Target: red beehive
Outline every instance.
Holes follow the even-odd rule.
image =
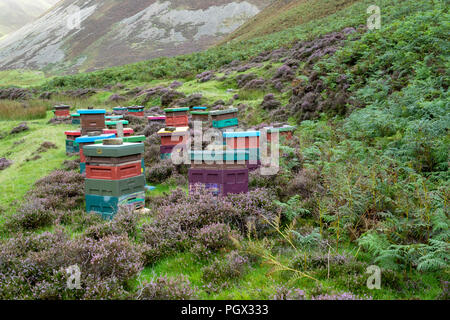
[[[187,127],[176,127],[176,129],[172,131],[167,130],[169,129],[164,128],[159,131],[158,130],[158,134],[161,138],[161,145],[164,146],[172,146],[177,145],[181,143],[186,143],[189,137],[189,128]]]
[[[169,108],[164,110],[166,115],[166,126],[177,127],[187,127],[189,123],[188,116],[189,108]]]
[[[81,131],[65,131],[66,139],[69,140],[75,140],[76,138],[81,136]]]
[[[142,174],[141,160],[138,161],[114,166],[108,166],[86,165],[86,178],[91,179],[116,180],[119,180],[134,177]]]
[[[295,127],[293,126],[287,126],[287,125],[282,127],[276,128],[270,127],[272,128],[267,128],[267,141],[271,142],[272,140],[272,132],[278,132],[280,137],[285,137],[286,140],[288,140],[292,139],[293,133],[295,129]]]
[[[66,105],[62,105],[58,106],[54,106],[53,110],[55,117],[59,118],[61,117],[66,118],[70,117],[70,106]]]
[[[178,116],[166,117],[166,126],[180,127],[184,127],[188,126],[189,122],[188,117],[187,115],[180,115],[182,116]]]
[[[245,132],[223,132],[223,136],[225,143],[229,149],[242,149],[259,148],[259,135],[260,135],[259,131],[249,131]]]

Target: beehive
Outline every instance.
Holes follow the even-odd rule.
[[[172,146],[184,143],[186,143],[189,137],[189,127],[175,127],[174,130],[170,130],[166,127],[158,131],[158,134],[161,138],[161,145],[164,146]]]
[[[66,105],[58,105],[53,107],[53,112],[55,117],[58,118],[69,118],[71,117],[70,112],[70,106]]]
[[[168,108],[164,110],[166,115],[166,126],[171,127],[169,126],[178,127],[187,127],[189,124],[188,116],[189,108],[185,107],[187,108]]]
[[[143,117],[144,115],[144,107],[142,106],[129,106],[131,107],[127,107],[128,113],[130,115],[136,116],[139,117]]]
[[[116,120],[114,121],[106,121],[105,124],[106,125],[108,129],[116,129],[118,123],[122,123],[122,125],[128,125],[129,123],[129,121],[127,120]]]
[[[199,183],[216,195],[223,195],[248,192],[248,175],[249,171],[248,168],[238,169],[195,169],[191,168],[189,171],[189,186],[191,193],[195,188]]]
[[[114,107],[113,110],[113,114],[118,115],[124,115],[128,113],[128,108],[126,107]]]
[[[80,114],[76,113],[72,113],[74,114],[71,114],[71,118],[72,124],[76,125],[80,125],[81,123],[80,118]]]
[[[148,121],[149,124],[156,123],[165,123],[166,119],[166,117],[164,116],[149,116],[147,117]]]
[[[79,147],[76,143],[75,145],[75,139],[80,136],[81,136],[81,132],[79,131],[65,131],[66,139],[66,154],[70,156],[75,154],[79,153]]]
[[[101,132],[105,127],[105,116],[106,110],[102,109],[83,109],[76,111],[80,114],[81,122],[81,131],[83,135],[86,135],[88,132],[99,131]]]
[[[120,197],[120,196],[132,194],[137,192],[141,192],[146,183],[145,176],[142,174],[140,175],[120,180],[89,179],[85,179],[85,190],[86,194],[89,194],[103,196]]]
[[[110,121],[119,120],[123,119],[123,115],[108,115],[110,116],[105,116],[105,120],[107,121],[112,120]]]
[[[91,195],[87,194],[85,198],[86,200],[86,212],[93,212],[101,215],[103,219],[108,220],[113,219],[118,210],[119,207],[124,207],[129,208],[132,210],[136,210],[144,207],[145,203],[145,191],[135,193],[118,197]]]
[[[134,134],[134,130],[131,128],[123,128],[124,137],[125,136],[132,136]],[[117,129],[103,129],[102,132],[104,134],[115,134],[117,137]]]
[[[66,135],[66,139],[69,140],[75,140],[76,138],[81,136],[81,131],[77,130],[73,130],[71,131],[65,131],[64,134]]]
[[[248,192],[248,174],[249,170],[245,162],[249,159],[249,154],[247,150],[242,150],[237,149],[233,150],[210,150],[190,151],[191,167],[189,170],[189,180],[190,192],[194,189],[197,184],[201,184],[214,194],[226,195],[230,193],[237,193]]]
[[[223,132],[224,145],[226,145],[228,149],[242,149],[259,148],[259,143],[260,131],[242,131],[240,132]]]
[[[217,121],[230,119],[234,119],[238,117],[238,109],[236,108],[229,108],[227,109],[210,111],[210,114],[213,121]]]
[[[267,130],[267,141],[271,142],[272,140],[272,133],[274,132],[278,132],[280,136],[280,138],[283,137],[287,140],[289,140],[291,139],[296,128],[295,126],[285,125],[286,126],[278,127],[268,127],[264,128]]]
[[[120,206],[125,206],[133,209],[137,209],[144,206],[145,202],[145,176],[143,175],[142,158],[144,151],[144,143],[128,142],[124,143],[122,139],[112,139],[112,141],[107,140],[100,144],[89,145],[84,147],[84,153],[86,157],[86,178],[85,182],[86,208],[87,212],[95,212],[100,214],[105,218],[112,219],[114,215],[118,210]],[[142,137],[129,137],[130,141],[142,140]]]
[[[192,122],[193,121],[197,121],[208,122],[209,120],[209,112],[207,111],[191,111]]]
[[[85,165],[86,159],[84,153],[84,147],[95,143],[95,141],[100,140],[115,138],[115,134],[100,134],[102,135],[89,136],[87,135],[76,138],[74,146],[79,146],[80,162],[80,172],[83,173],[85,172]]]

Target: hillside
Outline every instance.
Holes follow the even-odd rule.
[[[366,27],[367,10],[374,0],[361,0],[337,10],[323,11],[311,6],[311,18],[277,32],[269,31],[247,40],[237,38],[229,43],[186,55],[158,58],[92,72],[50,78],[25,71],[8,71],[6,85],[0,88],[0,299],[158,299],[385,300],[448,300],[450,273],[449,165],[450,127],[449,80],[450,46],[448,40],[450,15],[446,1],[410,0],[377,0],[382,12],[381,30],[370,30]],[[52,120],[51,106],[62,103],[72,105],[72,111],[93,106],[111,111],[114,106],[142,105],[146,115],[163,114],[166,107],[206,106],[209,111],[232,106],[238,108],[239,130],[258,130],[267,125],[288,124],[297,126],[291,140],[282,140],[278,173],[266,176],[260,169],[249,173],[249,193],[216,197],[207,192],[189,193],[188,167],[160,159],[161,137],[156,133],[164,124],[149,124],[145,118],[125,116],[136,135],[145,135],[145,179],[156,190],[146,192],[146,212],[121,212],[111,221],[103,221],[97,215],[85,213],[84,177],[79,174],[79,158],[66,156],[64,131],[78,126]],[[77,264],[83,270],[80,290],[67,290],[65,267]],[[379,289],[368,286],[371,271],[378,268],[381,276]]]
[[[138,0],[125,1],[107,0],[66,0],[58,3],[51,11],[0,41],[0,69],[43,69],[55,72],[73,72],[90,70],[125,64],[161,56],[171,56],[198,51],[206,48],[219,40],[256,14],[268,4],[269,0],[232,1],[230,0],[214,1],[205,0],[199,1],[182,0],[174,1]],[[78,6],[80,10],[80,27],[68,28],[68,11],[72,6]]]
[[[358,1],[356,0],[277,0],[267,7],[267,8],[251,19],[225,38],[222,43],[233,40],[242,41],[269,34],[274,33],[312,21],[332,14],[345,8]]]
[[[31,22],[41,15],[60,0],[2,0],[0,3],[0,39],[7,34],[17,30],[26,24]]]

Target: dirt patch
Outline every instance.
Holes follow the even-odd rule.
[[[0,158],[0,170],[3,170],[9,167],[12,163],[13,162],[5,158]]]
[[[57,147],[54,143],[46,141],[45,141],[38,147],[39,148],[30,155],[33,157],[25,159],[28,162],[37,160],[41,158],[41,156],[40,154],[44,153],[51,149],[57,149]]]
[[[15,134],[29,130],[29,128],[26,122],[23,122],[21,123],[16,127],[11,130],[10,134]]]

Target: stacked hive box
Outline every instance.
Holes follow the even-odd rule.
[[[210,111],[211,118],[212,120],[212,126],[223,131],[225,130],[237,128],[238,124],[238,120],[237,116],[238,110],[237,108],[230,108],[228,109],[222,110],[218,110]]]
[[[164,110],[166,115],[166,126],[169,127],[187,127],[189,126],[189,122],[188,117],[189,108],[169,108]]]
[[[166,117],[164,116],[149,116],[147,117],[148,121],[149,124],[156,123],[165,123],[166,119]]]
[[[70,156],[79,153],[79,147],[75,142],[76,138],[81,136],[81,131],[67,131],[65,132],[66,138],[66,154]]]
[[[143,135],[139,135],[141,136],[127,136],[122,138],[123,142],[132,143],[143,143],[146,139],[147,138]],[[141,160],[142,171],[145,175],[145,165],[144,158],[143,156]],[[104,142],[101,140],[97,141],[96,140],[95,144],[101,144]]]
[[[114,121],[123,119],[123,115],[108,115],[110,116],[105,116],[105,121]]]
[[[255,170],[261,165],[260,158],[259,145],[260,131],[243,131],[241,132],[224,132],[223,134],[224,144],[228,150],[244,150],[248,152],[250,158],[246,162],[247,167],[250,171]]]
[[[108,129],[116,129],[118,123],[122,123],[122,125],[125,125],[129,124],[129,121],[125,120],[117,120],[115,121],[106,121],[105,124],[106,125]]]
[[[113,114],[118,115],[124,115],[128,113],[128,108],[126,107],[114,107],[113,110]]]
[[[76,113],[74,113],[70,115],[71,117],[72,124],[76,125],[80,125],[81,123],[80,118],[80,114]]]
[[[89,135],[83,136],[76,138],[75,143],[76,146],[79,147],[80,161],[80,173],[84,173],[86,169],[86,158],[84,154],[84,147],[95,143],[95,141],[100,140],[116,138],[114,134],[104,134],[98,135],[97,136],[95,132],[90,132]]]
[[[130,115],[132,115],[138,117],[144,117],[144,107],[142,106],[129,106],[131,107],[127,107],[128,113]]]
[[[204,107],[193,107],[191,113],[192,121],[200,121],[204,123],[207,123],[209,120],[209,112],[205,110],[208,108]]]
[[[58,105],[53,107],[53,111],[55,118],[60,119],[66,119],[71,117],[70,112],[70,106],[66,105]]]
[[[132,136],[134,134],[134,130],[131,128],[123,128],[124,137],[125,136]],[[102,133],[105,134],[115,134],[117,137],[117,129],[103,129]]]
[[[283,137],[287,140],[290,140],[292,137],[294,130],[295,132],[296,127],[294,126],[284,125],[286,126],[278,127],[268,127],[264,128],[267,130],[267,141],[270,142],[272,141],[272,133],[274,132],[278,132],[280,136],[280,138]]]
[[[226,195],[230,193],[244,193],[248,192],[248,176],[249,170],[245,164],[249,159],[249,155],[248,151],[235,149],[236,150],[211,150],[193,151],[190,153],[191,157],[191,167],[189,170],[189,184],[190,192],[192,192],[197,184],[201,184],[208,190],[217,195]]]
[[[169,159],[175,146],[187,143],[189,136],[189,127],[167,127],[160,130],[158,134],[161,138],[160,155],[161,159]]]
[[[90,132],[101,132],[105,127],[105,116],[106,110],[102,109],[86,109],[82,110],[78,110],[81,120],[81,131],[82,135],[86,135]]]
[[[85,182],[86,208],[87,212],[94,212],[100,214],[106,219],[112,219],[117,212],[120,206],[124,206],[135,210],[144,207],[145,203],[145,177],[142,173],[141,163],[144,151],[144,143],[125,143],[120,139],[113,139],[111,140],[106,140],[101,144],[90,145],[84,147],[84,151],[86,158],[86,178]]]

